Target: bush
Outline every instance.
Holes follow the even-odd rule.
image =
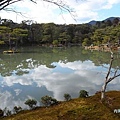
[[[3,117],[4,113],[0,108],[0,117]]]
[[[45,105],[46,106],[50,106],[58,103],[58,101],[54,98],[51,97],[51,96],[45,95],[47,96],[43,96],[41,99],[41,103]]]
[[[70,94],[66,93],[65,95],[64,93],[64,97],[66,101],[72,100],[71,99],[71,98]]]
[[[14,108],[15,113],[17,113],[21,111],[23,109],[19,106],[20,107],[16,106]]]
[[[3,45],[1,44],[5,44],[5,42],[0,40],[0,44]]]
[[[83,90],[80,90],[79,95],[79,97],[85,98],[89,96],[87,91]]]
[[[58,43],[58,40],[53,40],[52,44],[53,42],[53,45],[58,45],[59,41]]]
[[[12,112],[6,107],[5,106],[4,110],[3,110],[5,115],[7,116],[11,116],[12,114]]]
[[[37,101],[33,99],[29,99],[24,103],[30,107],[30,109],[33,109],[34,107],[35,105],[36,107]]]

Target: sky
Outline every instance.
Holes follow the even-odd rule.
[[[55,1],[62,1],[66,4],[70,6],[75,12],[72,12],[71,15],[68,11],[62,10],[57,6],[53,4],[46,2],[41,1],[43,0],[36,0],[37,2],[37,4],[35,4],[31,2],[28,0],[23,0],[22,2],[18,2],[7,7],[10,8],[22,13],[22,16],[21,14],[17,14],[13,12],[3,11],[5,10],[0,11],[0,17],[3,19],[10,19],[14,21],[14,22],[21,23],[21,21],[26,20],[33,20],[34,22],[41,23],[49,23],[51,22],[57,24],[80,24],[89,22],[93,20],[100,21],[101,21],[109,17],[120,17],[120,0],[52,0]]]

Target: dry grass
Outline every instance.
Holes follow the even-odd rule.
[[[23,111],[19,113],[19,114],[4,118],[1,120],[120,120],[120,112],[119,114],[115,114],[114,111],[114,109],[120,109],[120,91],[112,91],[106,93],[107,97],[106,101],[103,104],[100,100],[100,94],[97,94],[93,96],[86,98],[81,98],[73,99],[67,102],[62,102],[57,105],[52,106],[47,108],[43,107],[44,108],[36,108],[36,110],[27,111]]]

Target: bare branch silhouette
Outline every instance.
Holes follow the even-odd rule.
[[[70,6],[66,4],[64,0],[56,0],[58,1],[50,0],[42,0],[40,1],[51,3],[49,4],[53,4],[57,6],[58,6],[58,7],[61,11],[62,14],[64,10],[65,11],[69,12],[72,18],[76,21],[75,16],[74,12],[75,14],[75,12]],[[0,11],[3,10],[10,11],[18,13],[22,14],[20,13],[22,12],[19,12],[13,9],[7,7],[10,6],[12,4],[22,1],[24,0],[0,0]],[[37,0],[29,0],[29,1],[34,3],[37,4]]]

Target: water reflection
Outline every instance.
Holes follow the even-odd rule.
[[[83,89],[88,90],[90,95],[91,95],[100,90],[104,80],[106,74],[106,68],[102,66],[98,65],[99,64],[95,61],[99,61],[99,59],[93,55],[98,54],[96,53],[84,53],[87,51],[83,51],[79,48],[73,48],[71,49],[63,49],[65,50],[58,49],[57,55],[55,51],[55,53],[50,49],[51,51],[43,53],[44,52],[39,52],[29,53],[25,55],[24,54],[24,53],[20,54],[6,57],[2,55],[1,56],[0,62],[1,66],[0,85],[0,100],[2,104],[0,104],[0,108],[4,109],[7,106],[11,110],[14,106],[19,105],[23,108],[27,108],[27,107],[24,103],[26,99],[30,98],[34,98],[39,101],[41,97],[45,95],[49,95],[54,97],[58,100],[63,100],[64,98],[63,97],[64,93],[68,93],[73,97],[71,98],[78,97],[79,95],[79,91]],[[120,79],[116,77],[116,80],[112,81],[108,86],[107,90],[120,90]],[[104,59],[104,65],[106,64],[108,59]],[[104,53],[98,53],[105,57]],[[109,56],[109,53],[106,53],[106,56]],[[5,74],[7,73],[12,73],[9,75]],[[8,61],[9,57],[12,58]],[[93,62],[91,59],[93,59],[94,58]]]

